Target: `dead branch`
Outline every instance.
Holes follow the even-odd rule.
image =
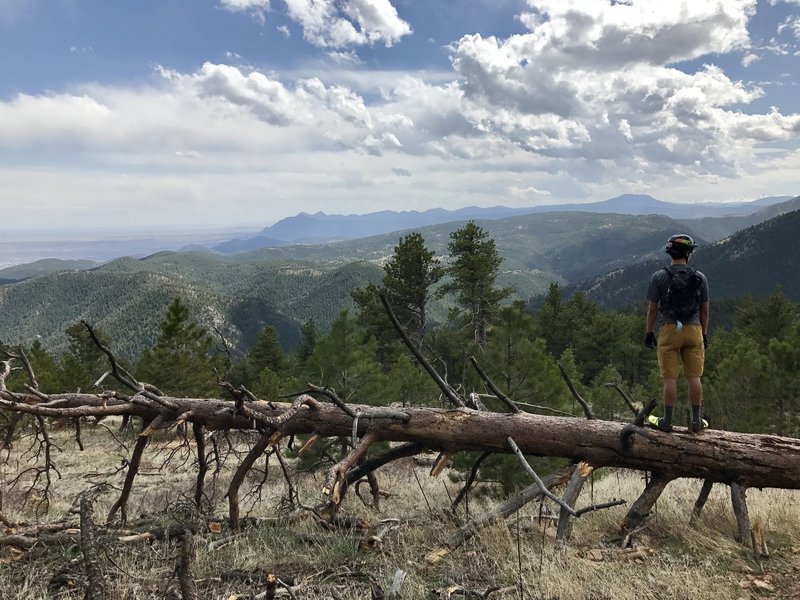
[[[205,433],[205,429],[202,424],[192,423],[193,433],[196,445],[197,461],[198,464],[194,498],[195,503],[198,509],[201,509],[204,492],[204,483],[208,468],[208,458],[206,452]]]
[[[557,365],[569,389],[576,401],[580,404],[584,411],[586,418],[590,420],[594,420],[594,416],[590,406],[581,396],[578,392],[562,364],[557,361]]]
[[[269,432],[264,432],[256,443],[249,451],[244,459],[239,465],[229,485],[227,495],[229,503],[229,516],[231,523],[231,527],[236,531],[240,531],[239,516],[239,489],[244,481],[245,477],[256,461],[265,451],[270,444],[272,436]]]
[[[180,585],[182,600],[198,600],[198,590],[192,568],[196,555],[193,535],[191,529],[185,528],[181,540],[179,553],[175,571]]]
[[[700,515],[711,492],[714,483],[706,479],[703,483],[701,490],[695,503],[693,509],[691,521],[693,523]]]
[[[462,407],[465,405],[463,400],[443,378],[437,372],[408,336],[397,318],[386,296],[381,292],[379,295],[382,303],[395,329],[408,349],[414,356],[423,368],[434,381],[450,403],[457,407]]]
[[[747,487],[734,482],[730,486],[731,497],[733,508],[737,523],[737,531],[736,541],[745,546],[750,546],[751,542],[751,524],[747,504],[747,496],[746,498]]]
[[[376,432],[369,432],[364,436],[359,444],[343,459],[328,471],[323,488],[323,494],[329,496],[331,502],[337,506],[341,503],[347,484],[347,471],[364,457],[369,448],[380,439]]]
[[[391,462],[418,454],[426,449],[421,444],[412,442],[397,446],[376,457],[366,460],[352,468],[347,474],[347,484],[349,485],[381,467]]]
[[[356,419],[356,413],[336,394],[335,390],[328,387],[321,387],[308,383],[309,390],[326,396],[329,400],[349,416],[353,419]]]
[[[80,544],[83,557],[83,564],[87,582],[85,600],[102,600],[106,598],[105,583],[105,576],[97,552],[97,535],[96,528],[93,518],[93,500],[89,494],[83,494],[80,499]]]
[[[107,517],[107,522],[112,521],[118,512],[120,512],[122,524],[127,521],[127,504],[133,485],[134,480],[138,472],[144,451],[149,441],[149,437],[140,434],[135,444],[126,475],[122,490],[119,497],[112,506]],[[148,423],[143,423],[143,427],[142,432],[155,423],[162,415],[157,415],[153,420]]]
[[[563,495],[562,500],[567,506],[574,506],[579,496],[585,482],[594,470],[588,463],[583,462],[578,464],[576,469]],[[559,514],[556,541],[560,542],[568,538],[571,532],[571,528],[572,522],[570,518],[572,515],[566,510],[562,508]]]
[[[622,397],[629,409],[635,416],[639,412],[636,407],[634,402],[630,395],[624,390],[618,382],[609,382],[604,385],[607,387],[612,387],[617,390]]]
[[[661,473],[654,472],[641,495],[633,504],[626,515],[620,531],[620,539],[627,544],[631,537],[630,533],[637,529],[651,515],[651,510],[666,487],[672,480],[673,478]]]
[[[448,536],[441,546],[428,554],[425,560],[430,563],[438,562],[453,550],[485,528],[504,519],[513,514],[530,502],[543,497],[542,490],[538,483],[534,483],[508,498],[494,511],[467,523]],[[544,477],[543,482],[545,487],[549,490],[568,481],[575,470],[575,465],[568,465]]]
[[[516,586],[500,587],[502,586],[491,586],[482,592],[469,588],[457,583],[451,579],[447,579],[448,586],[441,594],[441,598],[449,599],[453,596],[463,596],[468,599],[474,599],[483,600],[487,599],[495,592],[502,594],[516,592],[519,588]]]
[[[287,485],[287,493],[288,503],[291,508],[294,508],[300,505],[299,494],[292,480],[288,465],[279,448],[275,448],[275,455],[279,463]]]
[[[361,543],[361,547],[371,548],[377,545],[382,544],[384,539],[387,534],[400,528],[402,522],[398,519],[385,519],[379,523],[380,529],[374,534],[364,538]]]
[[[471,363],[480,377],[495,396],[503,402],[512,413],[517,413],[521,411],[512,399],[510,398],[499,389],[480,366],[474,356],[470,356]]]
[[[575,509],[565,503],[560,499],[549,491],[545,484],[530,465],[517,445],[511,437],[507,437],[507,442],[514,452],[523,468],[534,480],[539,487],[543,495],[553,501],[572,516],[576,515]]]
[[[481,465],[486,459],[493,454],[489,452],[483,452],[473,464],[466,481],[456,497],[451,504],[451,511],[455,512],[458,505],[466,496],[472,487],[477,475],[479,469]]]

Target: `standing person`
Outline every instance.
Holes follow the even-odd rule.
[[[668,432],[672,430],[673,412],[677,397],[677,379],[681,363],[686,378],[692,413],[691,430],[695,433],[707,427],[708,423],[702,417],[703,396],[701,379],[704,367],[704,351],[708,344],[707,332],[709,320],[709,290],[706,276],[688,265],[691,254],[697,246],[689,235],[679,234],[670,237],[665,247],[666,252],[671,258],[671,264],[657,271],[651,276],[647,294],[648,306],[645,345],[651,348],[657,348],[658,363],[663,382],[664,416],[660,418],[651,415],[647,422],[663,431]],[[661,324],[657,339],[654,332],[657,317]]]

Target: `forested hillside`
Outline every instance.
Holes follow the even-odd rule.
[[[380,270],[374,265],[359,263],[327,268],[297,263],[230,261],[207,253],[162,253],[143,259],[122,258],[90,271],[61,272],[0,287],[0,329],[4,341],[41,339],[46,346],[59,353],[66,348],[65,328],[82,318],[100,327],[115,338],[121,355],[132,359],[153,343],[166,306],[175,298],[182,298],[204,326],[219,328],[237,348],[250,346],[256,333],[267,324],[275,326],[285,347],[293,347],[299,339],[301,324],[310,319],[327,324],[341,309],[352,305],[349,294],[341,292],[378,279]]]
[[[471,364],[472,356],[509,397],[545,410],[576,414],[575,396],[563,385],[561,371],[570,378],[599,419],[613,419],[622,415],[618,392],[606,384],[621,383],[639,400],[661,396],[655,353],[644,345],[644,307],[632,313],[604,309],[584,293],[567,294],[553,283],[535,311],[513,298],[499,277],[506,261],[488,232],[471,222],[449,234],[444,266],[419,233],[403,236],[387,258],[383,269],[363,264],[325,270],[299,264],[245,263],[207,255],[163,253],[141,261],[121,259],[92,272],[62,273],[2,288],[1,303],[18,294],[29,300],[26,309],[2,310],[3,331],[19,320],[30,332],[60,318],[65,341],[60,347],[55,336],[24,343],[45,392],[91,387],[104,363],[76,320],[86,318],[121,356],[129,360],[137,377],[173,394],[204,395],[217,389],[216,377],[222,373],[264,399],[298,391],[311,382],[368,405],[435,403],[440,393],[402,345],[382,303],[390,303],[411,344],[432,361],[454,389],[483,392],[486,384]],[[708,416],[717,428],[795,435],[799,431],[797,378],[800,325],[798,303],[771,287],[756,301],[739,300],[732,326],[711,332],[705,374]],[[707,248],[700,266],[709,271],[712,287],[741,296],[749,272],[759,268],[780,275],[796,268],[796,254],[790,253],[800,214],[796,211],[737,234],[729,241]],[[332,313],[330,327],[323,329],[302,318],[309,313],[325,314],[319,303]],[[628,287],[624,305],[638,300],[647,276]],[[431,319],[431,307],[444,300],[451,309],[446,319]],[[239,344],[244,352],[226,353],[212,327],[234,346]],[[353,293],[353,302],[333,304],[340,289]],[[286,332],[294,331],[299,343],[287,354]],[[295,322],[283,321],[284,315],[295,315]],[[72,301],[60,304],[52,300],[64,297]]]
[[[800,263],[798,248],[798,232],[800,228],[800,210],[796,210],[738,232],[726,240],[698,249],[692,256],[691,265],[705,273],[709,279],[713,298],[717,299],[742,297],[748,294],[759,297],[768,295],[779,285],[787,297],[795,301],[800,300],[800,279],[797,274]],[[647,282],[654,271],[669,262],[666,254],[660,258],[630,265],[602,276],[589,279],[568,289],[585,291],[592,300],[605,307],[624,307],[643,302]]]
[[[653,255],[667,237],[684,226],[663,215],[647,215],[643,216],[573,212],[522,215],[498,220],[475,221],[496,241],[498,251],[505,258],[500,277],[505,284],[514,287],[522,298],[545,291],[551,281],[575,281]],[[290,259],[339,264],[359,260],[383,263],[387,258],[402,231],[379,236],[316,246],[291,246],[263,249],[240,255],[243,259]],[[417,229],[424,237],[428,246],[440,256],[446,256],[447,236],[462,223],[449,223]]]
[[[98,262],[91,260],[71,260],[49,259],[43,259],[30,263],[17,265],[0,269],[0,284],[13,282],[34,277],[39,277],[55,272],[73,270],[86,270],[99,266]]]
[[[742,229],[758,224],[782,214],[800,209],[800,196],[792,199],[767,206],[751,214],[719,217],[709,217],[694,219],[677,219],[680,223],[684,224],[687,228],[700,234],[707,239],[714,241],[723,239]]]
[[[125,356],[136,356],[156,338],[158,317],[172,298],[182,297],[204,325],[223,329],[237,348],[248,348],[261,326],[274,324],[286,349],[296,345],[301,325],[311,319],[324,332],[342,308],[352,307],[351,291],[364,283],[378,280],[381,265],[389,258],[400,232],[364,239],[318,246],[289,246],[226,257],[208,252],[162,252],[142,259],[121,258],[91,270],[55,272],[0,288],[0,340],[27,343],[39,336],[58,353],[66,347],[65,328],[79,319],[89,319],[123,341],[120,350]],[[498,276],[499,283],[512,289],[513,297],[522,300],[544,293],[552,282],[567,283],[651,256],[679,225],[666,217],[564,212],[528,215],[480,224],[493,239],[503,260]],[[453,223],[421,229],[426,244],[447,264],[448,237],[460,224]],[[447,301],[434,303],[430,310],[437,320],[446,319]],[[48,261],[49,269],[58,271],[59,261]],[[19,273],[35,274],[20,268]]]
[[[227,257],[207,252],[163,252],[141,259],[121,258],[91,270],[54,272],[0,288],[0,340],[28,343],[37,336],[58,353],[65,349],[64,329],[79,319],[88,319],[122,340],[120,351],[124,356],[136,356],[156,338],[158,320],[167,304],[176,297],[183,298],[203,325],[220,328],[238,350],[248,348],[263,325],[274,325],[285,348],[293,348],[299,339],[302,324],[311,320],[324,332],[342,308],[354,307],[350,295],[354,288],[377,280],[401,233],[396,233],[359,240],[318,246],[295,246],[263,250]],[[675,231],[685,231],[680,223],[660,215],[639,216],[569,212],[526,215],[503,220],[478,223],[494,241],[502,260],[497,277],[498,284],[511,289],[513,299],[526,300],[546,292],[550,283],[586,282],[568,290],[583,289],[602,306],[628,307],[642,297],[644,282],[663,261],[663,242]],[[798,211],[740,232],[728,241],[710,246],[699,236],[695,238],[701,245],[692,262],[710,276],[715,299],[752,294],[763,297],[781,282],[788,297],[799,298],[798,278],[793,277]],[[431,251],[448,267],[448,239],[457,224],[431,226],[420,232]],[[451,302],[445,298],[432,301],[430,313],[433,320],[444,321]],[[48,269],[57,270],[58,261],[48,261]]]

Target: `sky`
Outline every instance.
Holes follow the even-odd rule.
[[[352,213],[502,205],[519,207],[604,200],[623,193],[642,193],[673,202],[736,201],[800,193],[800,0],[0,0],[0,231],[211,229],[231,227],[260,228],[300,212]]]

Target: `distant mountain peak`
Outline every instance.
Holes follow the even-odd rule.
[[[589,212],[637,215],[660,214],[679,219],[751,214],[774,200],[766,199],[745,204],[717,203],[672,203],[657,199],[647,194],[626,193],[607,200],[578,204],[560,204],[519,208],[513,208],[501,206],[481,207],[471,206],[453,210],[434,208],[422,211],[415,210],[401,211],[384,210],[365,214],[330,214],[320,211],[311,214],[304,212],[283,219],[264,229],[256,236],[247,240],[238,240],[234,243],[220,244],[213,249],[225,253],[252,250],[270,245],[321,243],[328,241],[362,238],[393,232],[401,232],[451,222],[462,222],[470,220],[495,220],[527,214],[549,212]]]

